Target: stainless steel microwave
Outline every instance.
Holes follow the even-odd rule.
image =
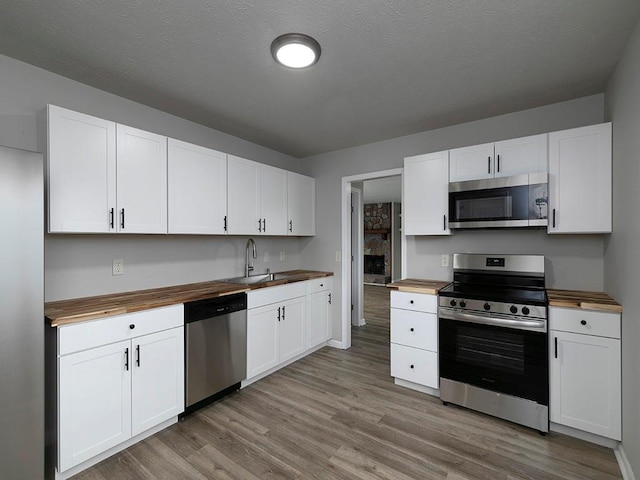
[[[546,173],[535,173],[515,176],[449,183],[449,227],[454,228],[489,228],[512,227],[539,227],[548,225],[548,182]]]

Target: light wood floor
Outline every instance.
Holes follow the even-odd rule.
[[[341,479],[551,480],[620,479],[621,475],[611,450],[557,434],[544,437],[535,431],[451,405],[446,407],[436,398],[394,385],[389,373],[389,297],[385,287],[365,286],[365,310],[366,326],[352,329],[352,348],[346,351],[325,348],[202,410],[173,426],[77,475],[76,480],[165,479],[275,479],[296,478]]]

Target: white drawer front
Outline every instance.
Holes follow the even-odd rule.
[[[307,283],[307,293],[311,294],[323,291],[331,290],[332,286],[332,277],[323,277],[323,278],[308,280]]]
[[[134,313],[104,318],[71,325],[58,327],[58,354],[63,355],[95,347],[129,339],[184,325],[184,310],[183,303]]]
[[[438,324],[437,315],[432,313],[427,313],[391,308],[391,342],[394,343],[426,350],[437,352],[438,342]]]
[[[568,308],[549,307],[549,328],[555,330],[613,338],[620,338],[621,332],[621,322],[619,313],[594,311]]]
[[[430,313],[437,313],[437,295],[420,294],[396,291],[391,291],[391,307],[425,312]]]
[[[418,384],[438,389],[439,387],[438,353],[395,344],[391,343],[391,376],[402,379]]]
[[[307,291],[307,286],[305,281],[301,281],[294,283],[270,287],[266,287],[249,291],[247,294],[247,308],[250,309],[259,307],[265,305],[282,302],[290,299],[305,296]]]

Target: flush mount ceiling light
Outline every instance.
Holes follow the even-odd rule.
[[[276,62],[284,66],[295,69],[301,69],[309,67],[317,63],[320,56],[321,50],[319,43],[314,39],[308,35],[297,33],[287,33],[276,38],[271,45],[271,53]]]

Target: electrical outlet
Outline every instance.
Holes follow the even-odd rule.
[[[285,251],[281,251],[280,254],[280,261],[284,261],[285,259]]]
[[[441,266],[444,267],[448,267],[449,265],[449,255],[444,254],[442,255],[441,256]]]
[[[269,252],[264,252],[264,263],[268,263],[269,261]]]
[[[124,274],[124,263],[123,259],[113,259],[112,266],[112,274],[113,276],[122,275]]]

